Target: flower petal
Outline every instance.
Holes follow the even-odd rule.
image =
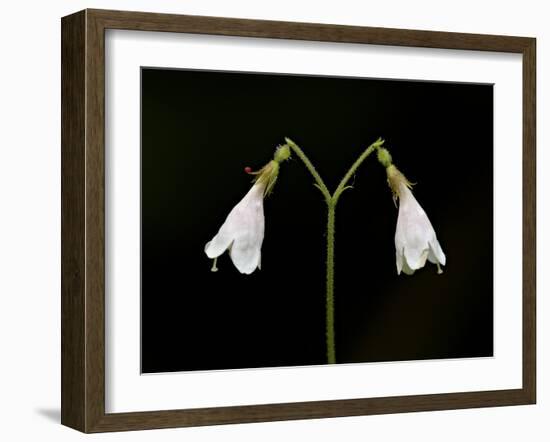
[[[415,270],[410,268],[406,260],[406,258],[403,262],[403,272],[408,275],[412,275],[413,274]]]
[[[403,250],[401,247],[400,249],[396,248],[396,264],[398,276],[400,274],[403,268]]]
[[[428,260],[433,263],[436,264],[438,263],[442,265],[445,265],[446,261],[446,257],[437,239],[432,240],[434,241],[430,241],[429,246],[430,244],[430,250],[428,256]]]
[[[217,234],[214,237],[214,238],[205,245],[205,252],[207,256],[211,259],[217,258],[227,250],[230,246],[233,239],[231,232],[226,223],[224,223]]]
[[[405,249],[405,256],[406,262],[409,268],[415,270],[421,268],[425,265],[428,255],[429,251],[428,249],[422,250],[418,254],[419,250],[417,249]]]
[[[243,274],[250,274],[259,267],[260,263],[261,253],[260,249],[255,242],[244,241],[236,241],[232,246],[230,252],[230,256],[236,268]]]

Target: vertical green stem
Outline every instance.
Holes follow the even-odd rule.
[[[328,206],[327,239],[326,275],[326,333],[327,355],[327,360],[329,364],[336,364],[335,341],[334,314],[334,248],[335,242],[334,238],[335,234],[335,204],[331,202]]]

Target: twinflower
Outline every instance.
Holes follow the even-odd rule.
[[[256,175],[254,184],[248,192],[236,206],[232,209],[216,235],[205,245],[205,253],[210,259],[214,259],[212,271],[217,271],[217,258],[227,250],[234,265],[242,274],[250,274],[261,267],[261,249],[264,237],[265,224],[263,200],[272,190],[278,175],[280,162],[290,158],[290,149],[286,145],[278,148],[273,159],[258,172],[251,172],[249,168],[245,169],[248,173]]]
[[[442,273],[440,265],[445,265],[446,258],[439,243],[434,229],[427,215],[414,196],[411,190],[412,185],[406,178],[394,165],[390,164],[386,169],[389,184],[394,195],[394,199],[399,201],[399,209],[395,236],[396,262],[398,275],[402,272],[411,275],[414,271],[423,267],[427,260],[437,265],[438,273]]]

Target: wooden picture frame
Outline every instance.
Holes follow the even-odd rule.
[[[62,19],[62,337],[62,424],[87,433],[252,422],[288,420],[527,404],[534,404],[536,399],[536,318],[535,297],[536,275],[536,156],[536,83],[535,70],[536,42],[534,38],[316,24],[100,10],[84,10]],[[518,389],[288,403],[121,413],[105,413],[105,100],[105,29],[116,29],[331,42],[517,53],[522,55],[523,79],[523,351],[522,355],[523,385]]]

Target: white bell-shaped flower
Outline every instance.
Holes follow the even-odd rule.
[[[288,145],[282,145],[276,149],[273,159],[257,172],[252,172],[249,167],[245,168],[246,172],[256,176],[255,183],[249,191],[236,206],[232,209],[218,232],[211,241],[206,244],[205,252],[208,257],[214,260],[212,271],[217,271],[216,263],[219,256],[228,250],[232,261],[238,270],[244,274],[250,274],[261,267],[261,249],[264,237],[265,224],[263,202],[265,196],[270,194],[278,177],[280,163],[290,158],[290,149]]]
[[[264,229],[265,225],[263,203],[267,182],[259,179],[242,199],[231,211],[216,235],[205,247],[205,254],[212,259],[216,259],[228,249],[232,261],[238,270],[244,274],[250,274],[257,268],[261,268],[261,248],[264,237]],[[215,260],[212,270],[217,271]]]
[[[411,185],[405,177],[393,165],[387,168],[390,186],[394,192],[394,196],[399,199],[399,210],[395,236],[396,262],[398,275],[402,272],[411,275],[414,271],[423,267],[427,260],[437,265],[438,273],[442,273],[440,265],[445,265],[446,257],[439,243],[434,229],[427,215],[414,196],[410,189]]]

